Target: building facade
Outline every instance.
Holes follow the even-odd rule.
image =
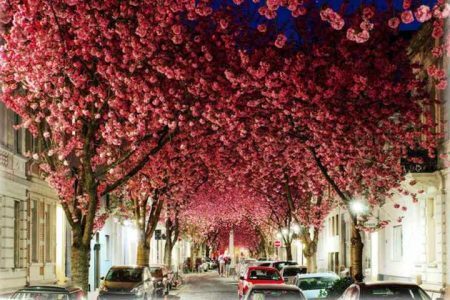
[[[63,274],[56,272],[62,265],[58,265],[57,254],[57,248],[64,233],[56,231],[58,205],[56,195],[40,177],[38,171],[35,166],[30,165],[29,160],[24,156],[25,152],[33,149],[33,142],[31,136],[22,129],[15,130],[14,126],[20,124],[20,118],[14,113],[6,108],[3,103],[0,103],[0,280],[2,284],[0,290],[9,291],[28,284],[45,283],[52,283],[64,279]]]

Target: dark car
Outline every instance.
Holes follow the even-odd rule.
[[[258,299],[269,300],[279,299],[288,300],[306,300],[301,290],[295,286],[289,285],[253,285],[245,296],[244,300],[254,300]]]
[[[378,282],[373,283],[356,283],[347,288],[343,294],[340,299],[345,300],[349,299],[354,300],[362,299],[366,300],[385,299],[396,299],[401,300],[405,299],[412,300],[432,300],[425,291],[416,284],[408,283],[400,283]]]
[[[103,280],[99,292],[98,299],[139,299],[148,299],[153,297],[155,289],[150,272],[148,267],[142,266],[112,266]]]
[[[286,266],[297,266],[298,264],[297,262],[293,261],[270,261],[266,262],[258,263],[259,266],[272,267],[280,271]],[[304,273],[306,273],[306,267],[301,267],[304,268],[305,268]]]
[[[62,300],[86,300],[86,294],[80,288],[68,286],[67,287],[57,286],[47,286],[32,286],[20,289],[13,294],[9,299],[39,299]]]

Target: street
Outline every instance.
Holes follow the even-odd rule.
[[[222,300],[237,299],[237,283],[232,277],[228,278],[221,278],[215,270],[210,272],[197,274],[185,275],[185,284],[178,290],[173,290],[167,298],[168,299],[179,299],[186,300],[207,299]]]

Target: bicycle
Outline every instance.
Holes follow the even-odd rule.
[[[173,282],[173,287],[176,288],[184,284],[184,282],[183,277],[178,273],[180,272],[175,272]]]

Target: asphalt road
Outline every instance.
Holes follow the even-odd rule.
[[[216,271],[209,271],[211,272],[196,274],[186,275],[183,277],[185,281],[184,285],[179,288],[181,289],[171,291],[167,299],[196,300],[206,300],[210,299],[215,300],[234,300],[238,299],[237,294],[237,282],[231,278],[220,277]]]

